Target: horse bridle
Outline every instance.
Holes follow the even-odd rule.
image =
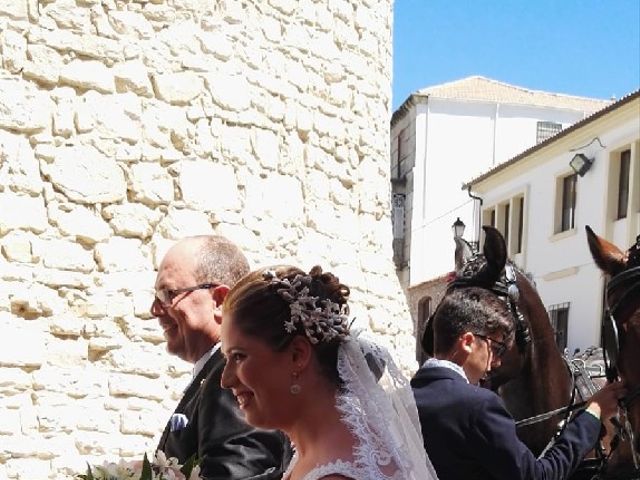
[[[615,320],[615,316],[620,307],[634,291],[640,288],[640,266],[633,267],[613,277],[608,283],[606,289],[606,299],[607,311],[602,323],[603,346],[605,353],[605,363],[608,370],[607,375],[608,380],[611,381],[617,377],[617,363],[619,351],[621,346],[624,341],[624,332],[619,331]],[[622,292],[618,297],[616,302],[611,306],[609,299],[614,291],[621,289],[623,288]]]
[[[622,304],[634,291],[640,287],[640,266],[636,266],[615,276],[607,285],[606,296],[607,312],[602,323],[603,354],[605,365],[605,373],[608,381],[612,382],[618,378],[617,362],[620,349],[624,342],[624,332],[619,331],[614,316]],[[640,452],[636,450],[634,435],[629,419],[628,410],[633,402],[640,398],[640,385],[633,388],[620,402],[620,407],[624,414],[625,424],[612,420],[618,432],[618,439],[612,444],[609,454],[600,458],[598,471],[602,472],[606,467],[608,459],[618,445],[621,437],[629,441],[632,458],[636,470],[640,469]],[[515,422],[517,427],[529,425],[546,420],[560,414],[568,414],[585,406],[586,401],[574,405],[573,396],[570,405]],[[631,282],[631,286],[626,286],[618,298],[615,304],[609,306],[609,297],[611,292],[625,285],[627,281]],[[640,246],[640,236],[637,245]],[[571,372],[573,377],[573,370],[569,367]],[[594,478],[600,478],[597,474]]]
[[[607,379],[611,382],[619,377],[617,364],[620,351],[625,339],[624,332],[618,329],[615,316],[621,306],[640,286],[640,266],[635,266],[614,276],[606,286],[606,299],[607,311],[602,323],[602,332],[603,354]],[[629,440],[634,465],[636,469],[640,469],[640,453],[636,449],[633,429],[630,424],[628,411],[632,403],[640,397],[640,385],[635,385],[620,402],[620,407],[624,414],[625,423],[616,425],[620,436]],[[622,289],[622,293],[618,295],[615,303],[611,306],[609,299],[613,291]],[[635,246],[636,252],[640,244],[640,235]]]

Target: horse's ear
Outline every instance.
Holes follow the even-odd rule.
[[[587,225],[585,227],[589,248],[592,256],[597,266],[606,273],[613,276],[619,273],[625,269],[627,260],[627,253],[622,251],[615,245],[594,233],[592,229]]]
[[[455,271],[460,272],[464,264],[468,259],[472,257],[473,251],[469,243],[463,239],[459,237],[454,237],[456,245],[455,252]]]
[[[496,281],[506,264],[507,258],[507,250],[505,241],[501,233],[496,228],[488,226],[482,226],[485,233],[485,240],[483,249],[483,253],[487,262],[487,266],[489,267],[491,276],[495,276]]]

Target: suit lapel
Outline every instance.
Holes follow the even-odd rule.
[[[199,389],[201,388],[210,372],[222,359],[220,351],[218,349],[205,364],[196,377],[194,378],[185,391],[181,399],[175,409],[173,414],[183,413],[185,408],[189,401],[195,397]],[[168,420],[158,445],[157,450],[164,450],[164,449],[168,436],[171,431],[171,422]]]

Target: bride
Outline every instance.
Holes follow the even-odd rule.
[[[347,298],[350,290],[330,273],[316,266],[307,274],[295,267],[280,266],[272,270],[258,270],[247,275],[229,292],[224,303],[221,333],[223,353],[227,360],[221,382],[223,387],[231,389],[248,423],[257,427],[283,430],[291,439],[295,452],[283,480],[436,480],[436,474],[424,451],[416,407],[410,387],[386,351],[372,343],[353,336],[349,330]]]

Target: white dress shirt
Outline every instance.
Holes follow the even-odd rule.
[[[440,367],[449,369],[457,373],[468,383],[469,383],[468,379],[464,370],[461,366],[455,363],[448,360],[433,358],[435,357],[431,357],[426,360],[423,366],[427,368]]]

